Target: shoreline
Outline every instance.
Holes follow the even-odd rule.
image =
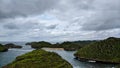
[[[103,60],[95,59],[83,58],[82,56],[82,58],[75,56],[75,59],[81,61],[86,62],[93,61],[95,61],[91,63],[99,63],[112,64],[120,64],[117,62],[112,62]]]

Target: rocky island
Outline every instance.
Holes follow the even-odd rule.
[[[31,52],[25,54],[21,56],[19,56],[15,59],[16,60],[11,63],[7,65],[2,67],[3,68],[73,68],[72,65],[63,59],[61,58],[62,57],[57,54],[53,52],[49,52],[39,49],[41,50],[35,50]]]
[[[110,37],[104,40],[98,41],[90,44],[80,49],[74,54],[77,59],[81,60],[85,59],[83,60],[88,60],[100,62],[109,63],[120,63],[120,38]]]

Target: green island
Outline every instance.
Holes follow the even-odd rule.
[[[73,68],[72,65],[65,60],[61,58],[62,57],[57,54],[53,52],[48,52],[41,49],[39,50],[35,50],[31,52],[25,54],[21,56],[16,57],[15,61],[14,61],[11,63],[7,65],[2,67],[3,68]]]
[[[69,42],[69,41],[61,43],[52,44],[48,42],[42,41],[38,42],[34,42],[26,43],[26,45],[31,45],[32,48],[39,49],[46,47],[49,48],[62,48],[67,51],[74,51],[79,49],[92,42],[95,42],[93,41],[79,41]]]
[[[8,51],[9,48],[22,48],[22,46],[16,45],[12,43],[9,43],[4,45],[0,44],[0,52],[4,52]]]
[[[8,48],[7,48],[1,44],[0,45],[0,52],[4,52],[8,51]]]
[[[14,43],[10,43],[3,45],[7,48],[22,48],[22,46],[13,44]]]
[[[74,55],[76,58],[82,60],[82,59],[86,60],[90,60],[99,62],[108,63],[120,63],[120,38],[110,37],[104,40],[98,41],[90,44],[78,50]]]

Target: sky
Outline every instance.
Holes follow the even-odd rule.
[[[104,39],[108,37],[120,37],[120,0],[0,0],[0,41],[48,41],[52,42],[52,41],[56,42],[61,41],[68,41],[85,40],[89,40]]]

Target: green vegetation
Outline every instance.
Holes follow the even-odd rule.
[[[8,50],[6,47],[1,44],[0,45],[0,52],[4,52]]]
[[[64,50],[71,51],[79,49],[83,46],[72,42],[64,42],[60,44],[57,44],[62,48],[64,48]]]
[[[55,46],[51,44],[51,43],[43,41],[39,42],[33,42],[25,44],[27,45],[31,45],[32,48],[39,49],[45,47],[53,47]]]
[[[34,50],[34,51],[27,53],[21,56],[18,56],[16,59],[16,60],[9,64],[1,68],[72,68],[71,64],[68,63],[68,62],[61,58],[62,57],[57,54],[53,52],[49,52],[42,50]]]
[[[80,41],[70,42],[66,42],[53,44],[52,44],[48,42],[42,41],[40,42],[36,42],[26,43],[26,45],[31,45],[32,48],[39,49],[44,47],[53,48],[64,48],[64,50],[73,51],[73,50],[77,50],[86,45],[94,41]]]
[[[70,51],[74,51],[79,49],[93,42],[96,42],[94,41],[76,41],[72,42],[64,42],[59,45],[60,46],[62,47],[60,48],[64,48],[64,50]]]
[[[92,43],[84,47],[77,51],[78,52],[74,54],[77,58],[84,59],[93,60],[102,62],[115,63],[120,63],[120,52],[119,54],[120,50],[120,38],[118,38],[110,37],[110,38],[103,40]]]

